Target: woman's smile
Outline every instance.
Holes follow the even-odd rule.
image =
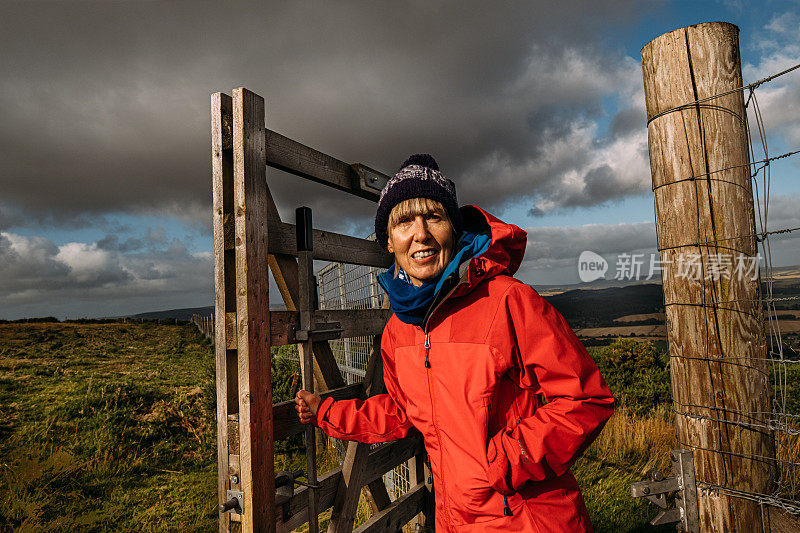
[[[436,250],[430,249],[419,251],[412,254],[412,258],[417,262],[424,263],[432,260],[437,252]]]

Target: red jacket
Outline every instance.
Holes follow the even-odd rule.
[[[466,226],[490,228],[492,240],[486,251],[462,266],[460,284],[432,311],[424,328],[406,324],[393,315],[384,329],[381,345],[387,393],[362,400],[333,401],[330,397],[321,403],[315,423],[334,438],[373,443],[403,438],[413,425],[422,433],[432,469],[435,490],[437,531],[467,532],[474,531],[579,532],[592,530],[581,493],[569,468],[612,415],[614,399],[596,366],[561,315],[530,287],[511,277],[522,261],[527,234],[515,225],[506,224],[472,205],[462,208]],[[513,514],[505,517],[503,493]]]

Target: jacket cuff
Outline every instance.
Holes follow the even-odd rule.
[[[318,408],[316,416],[312,417],[311,422],[315,427],[320,427],[319,421],[324,420],[330,408],[334,402],[334,400],[331,396],[323,400],[320,404]]]

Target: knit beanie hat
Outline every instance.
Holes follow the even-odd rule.
[[[440,202],[446,211],[457,234],[462,231],[462,219],[458,206],[455,187],[454,183],[441,174],[438,165],[433,157],[428,154],[413,154],[401,166],[399,171],[388,182],[381,192],[375,219],[376,240],[382,247],[387,248],[388,236],[387,229],[390,213],[395,206],[406,200],[414,198],[426,198]]]

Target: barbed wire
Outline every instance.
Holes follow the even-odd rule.
[[[709,483],[703,482],[697,482],[698,489],[708,492],[722,494],[748,500],[755,501],[762,505],[767,505],[779,508],[794,515],[800,514],[800,506],[795,501],[780,498],[776,496],[754,494]]]
[[[751,172],[751,179],[754,179],[755,175],[761,171],[764,167],[774,161],[786,158],[800,153],[800,150],[794,150],[780,155],[767,158],[752,162],[729,166],[724,168],[681,178],[665,183],[660,184],[652,187],[651,190],[655,191],[665,186],[688,181],[694,181],[699,179],[706,178],[711,175],[741,168],[749,167],[758,164],[762,164],[762,166],[757,168],[754,172]],[[741,187],[741,184],[724,180],[712,179],[712,181],[719,181]]]

